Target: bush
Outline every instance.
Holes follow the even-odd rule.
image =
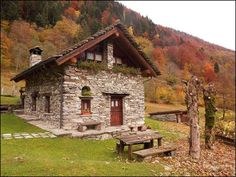
[[[90,62],[86,60],[87,61],[81,61],[77,63],[77,67],[82,69],[86,69],[91,71],[95,73],[97,73],[102,70],[108,70],[107,65],[104,63]]]
[[[130,67],[125,66],[127,65],[115,65],[114,67],[113,65],[112,71],[115,73],[122,73],[127,75],[128,74],[133,75],[137,75],[141,74],[140,70],[136,68]]]
[[[177,78],[173,75],[169,74],[165,79],[168,85],[173,86],[177,84]]]

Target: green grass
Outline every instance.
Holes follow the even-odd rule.
[[[155,130],[159,130],[157,131],[163,136],[165,140],[174,141],[181,137],[182,135],[182,134],[178,132],[174,132],[169,130],[169,131],[164,128],[163,127],[164,123],[165,124],[167,123],[163,121],[159,121],[151,119],[147,117],[145,119],[145,124],[151,127],[151,129]]]
[[[9,96],[1,96],[1,104],[15,104],[19,103],[20,99],[19,97]]]
[[[12,114],[1,114],[1,133],[12,133],[27,132],[31,133],[32,132],[45,132],[45,131],[41,129],[30,124],[29,124],[22,119],[19,118]]]
[[[142,162],[137,162],[133,161],[129,163],[127,161],[127,153],[123,156],[118,156],[115,152],[115,140],[84,140],[66,137],[58,137],[54,139],[45,138],[31,139],[23,139],[1,140],[1,175],[5,176],[12,175],[31,176],[38,175],[49,176],[56,175],[91,175],[89,176],[102,175],[109,176],[113,175],[120,176],[125,175],[132,176],[130,175],[137,176],[144,175],[149,176],[158,175],[164,171],[162,163],[156,164]],[[3,114],[1,117],[1,127],[4,132],[32,132],[41,131],[41,130],[28,124],[12,114]],[[155,128],[161,128],[157,121],[147,119],[148,124],[149,124]],[[163,131],[166,136],[169,135],[167,132]]]

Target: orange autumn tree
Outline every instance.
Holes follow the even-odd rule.
[[[165,64],[166,63],[164,53],[162,49],[160,48],[155,48],[152,52],[152,57],[155,62],[157,62],[161,69],[162,67],[163,69],[163,67]]]
[[[210,63],[207,62],[204,66],[203,69],[203,75],[205,79],[206,82],[208,83],[214,81],[216,79],[216,75],[214,71],[214,66]]]

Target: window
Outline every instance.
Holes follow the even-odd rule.
[[[102,61],[102,55],[100,54],[95,54],[95,60],[98,61]]]
[[[50,113],[50,96],[45,96],[45,111],[46,113]]]
[[[37,97],[36,96],[32,96],[32,111],[36,111],[36,99]]]
[[[122,64],[122,59],[117,57],[114,59],[116,60],[116,64]]]
[[[81,102],[81,114],[90,114],[91,112],[91,100],[87,99],[82,99]]]
[[[101,62],[102,60],[102,54],[101,53],[93,52],[87,52],[86,54],[86,58],[87,60]]]
[[[84,96],[91,96],[92,95],[91,90],[88,86],[84,86],[82,89],[82,91],[81,95]]]
[[[91,52],[87,53],[86,59],[90,60],[94,60],[94,53],[89,53]]]

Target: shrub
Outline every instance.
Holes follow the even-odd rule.
[[[97,73],[102,70],[108,70],[107,65],[104,63],[91,62],[87,61],[80,61],[77,63],[77,67],[82,69],[86,69],[91,71],[95,73]]]
[[[166,77],[165,81],[166,80],[168,85],[173,86],[177,84],[177,79],[174,75],[170,75],[170,74]]]
[[[140,74],[140,70],[136,68],[130,67],[125,66],[127,65],[115,65],[114,67],[113,65],[112,71],[115,73],[120,73],[134,75],[138,75]]]

